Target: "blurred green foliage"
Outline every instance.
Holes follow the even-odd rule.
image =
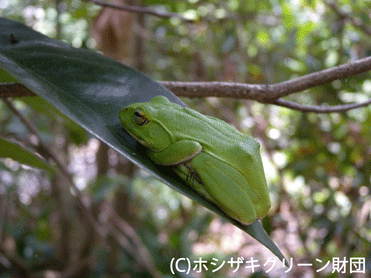
[[[55,148],[68,165],[76,183],[88,198],[96,216],[103,223],[110,223],[106,203],[112,204],[126,225],[133,228],[132,232],[117,228],[119,239],[127,243],[125,249],[109,240],[110,251],[87,229],[70,191],[60,176],[50,177],[48,173],[26,167],[11,159],[0,159],[0,244],[12,255],[6,256],[0,251],[0,278],[21,275],[12,268],[12,256],[26,261],[30,275],[65,275],[70,272],[74,275],[61,277],[175,277],[290,277],[338,277],[338,273],[331,273],[331,265],[321,272],[315,271],[323,266],[317,259],[326,262],[338,258],[365,257],[366,272],[371,273],[371,202],[370,193],[371,171],[371,111],[369,107],[336,114],[303,113],[275,106],[239,100],[214,98],[185,100],[189,106],[201,112],[221,118],[262,142],[267,178],[269,182],[273,205],[269,215],[263,221],[264,227],[287,257],[294,260],[293,270],[286,274],[278,261],[273,271],[267,273],[268,266],[263,266],[271,254],[238,230],[194,203],[140,171],[136,171],[112,151],[101,152],[99,143],[49,105],[33,97],[16,99],[17,108],[36,125],[44,141]],[[358,20],[362,26],[370,26],[371,1],[334,1],[340,10],[351,16],[346,18],[324,1],[285,1],[199,0],[177,1],[143,0],[142,5],[156,10],[176,12],[197,21],[190,24],[176,18],[166,19],[146,15],[137,35],[144,41],[143,71],[154,79],[178,81],[225,81],[249,83],[276,83],[368,56],[371,52],[370,34],[352,23],[352,18]],[[77,47],[95,48],[89,30],[92,18],[98,14],[99,8],[89,3],[75,0],[61,1],[59,7],[61,30],[57,34],[55,1],[27,1],[9,0],[1,2],[0,15],[21,21],[50,36],[65,40]],[[340,80],[290,96],[290,100],[312,105],[333,105],[364,100],[371,97],[371,82],[368,74],[361,74],[345,80]],[[44,157],[35,139],[4,103],[0,101],[0,136],[17,139]],[[188,258],[195,261],[200,257],[208,261],[209,271],[170,274],[171,258]],[[211,273],[213,259],[228,261],[241,256],[258,258],[261,266],[254,274],[243,266],[234,274],[234,268],[226,265],[215,273]],[[298,267],[296,263],[313,263],[313,267]],[[9,77],[0,74],[1,82],[10,82]],[[367,277],[351,275],[348,263],[346,277]]]

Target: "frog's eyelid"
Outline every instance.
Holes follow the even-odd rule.
[[[141,118],[145,118],[145,116],[140,113],[141,112],[136,111],[135,110],[134,115]]]
[[[141,126],[147,124],[149,121],[147,117],[145,115],[141,110],[138,109],[134,111],[134,117],[135,123],[139,126]],[[140,121],[136,121],[139,119],[140,119]]]

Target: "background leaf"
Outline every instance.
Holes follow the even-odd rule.
[[[17,144],[5,139],[0,137],[0,157],[5,158],[10,158],[22,164],[25,164],[34,167],[44,169],[50,171],[56,170],[45,161],[36,155],[31,151]]]
[[[184,106],[183,102],[165,88],[141,73],[123,64],[105,57],[97,53],[80,49],[76,49],[62,42],[47,37],[20,23],[0,17],[0,66],[15,78],[54,106],[99,139],[121,154],[125,156],[140,167],[183,194],[197,201],[206,207],[227,219],[232,223],[248,233],[272,251],[278,258],[283,259],[282,254],[264,230],[258,220],[248,226],[244,226],[229,217],[218,208],[200,197],[193,191],[169,168],[156,165],[146,156],[144,148],[125,132],[120,123],[118,113],[123,107],[135,102],[147,102],[157,95],[165,95],[169,100]],[[17,44],[11,41],[10,34],[18,38]]]

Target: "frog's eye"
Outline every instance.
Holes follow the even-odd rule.
[[[149,121],[147,117],[146,116],[143,111],[138,108],[134,111],[133,117],[134,115],[134,120],[137,125],[140,126],[147,124]]]

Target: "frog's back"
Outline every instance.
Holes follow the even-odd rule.
[[[260,144],[253,138],[237,131],[234,127],[219,119],[210,116],[204,115],[196,111],[186,107],[181,107],[174,103],[169,102],[168,105],[172,106],[172,109],[167,109],[160,103],[156,110],[162,115],[157,115],[157,117],[162,119],[166,123],[171,123],[171,129],[169,132],[175,141],[183,139],[196,140],[203,146],[204,150],[218,157],[222,161],[228,162],[223,158],[232,156],[235,158],[234,164],[237,164],[244,168],[244,162],[246,155],[255,153],[256,151],[259,152]]]
[[[219,119],[210,116],[204,115],[196,111],[189,108],[182,108],[182,114],[190,116],[190,120],[184,119],[185,128],[189,127],[190,128],[192,127],[194,131],[199,131],[200,129],[204,131],[204,133],[197,132],[197,136],[203,138],[205,137],[205,140],[211,139],[215,139],[220,138],[220,143],[226,142],[226,138],[227,139],[235,141],[243,140],[246,135],[242,134],[229,124]],[[211,135],[215,138],[210,138]],[[180,114],[179,117],[183,117]]]
[[[258,141],[252,137],[241,133],[232,126],[218,119],[203,115],[191,109],[186,109],[186,112],[202,121],[191,121],[203,126],[193,126],[189,123],[191,130],[199,131],[192,136],[197,136],[205,151],[227,164],[236,169],[246,178],[247,182],[246,186],[250,186],[257,195],[251,197],[254,204],[259,207],[258,210],[260,214],[265,216],[270,207],[270,200],[264,170],[260,153],[260,145]]]

